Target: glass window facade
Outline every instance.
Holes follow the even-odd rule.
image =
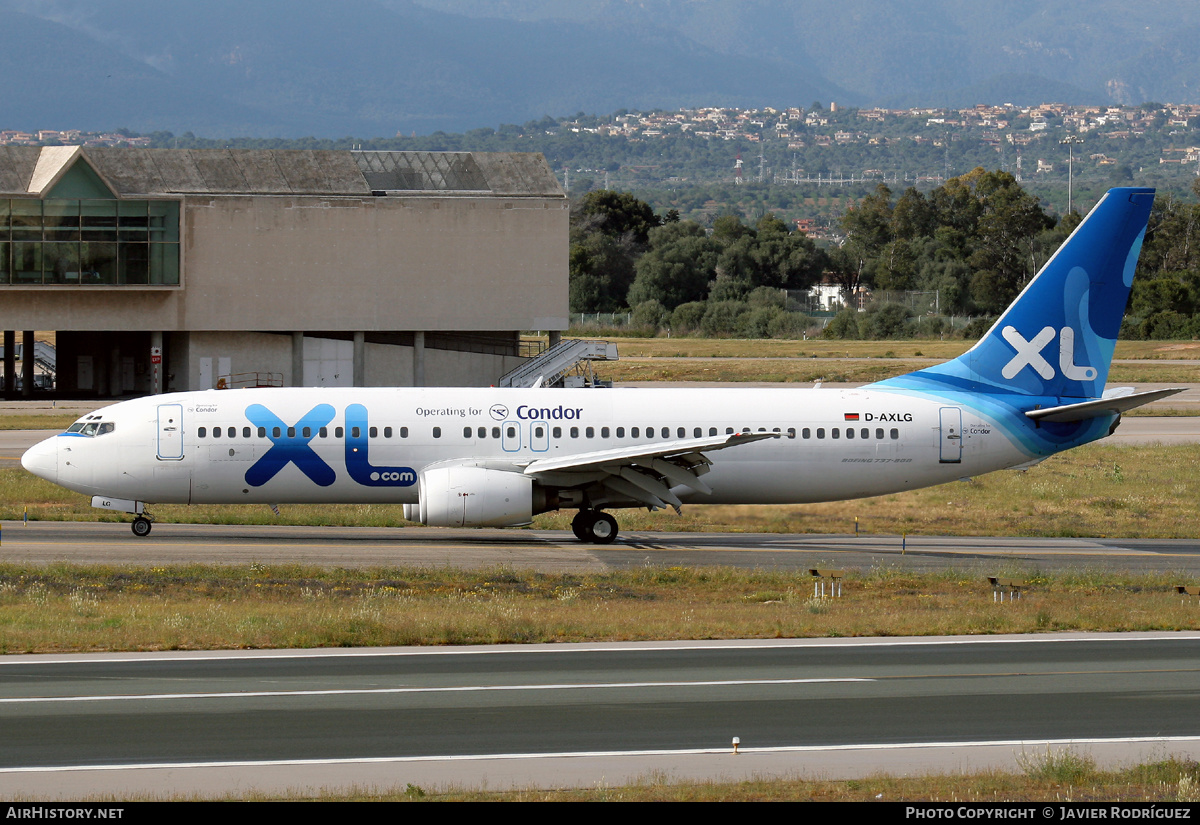
[[[178,286],[180,281],[180,203],[176,201],[140,201],[52,199],[0,199],[0,285],[129,286],[161,285]]]

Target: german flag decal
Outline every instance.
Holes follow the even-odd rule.
[[[844,413],[844,421],[858,421],[860,417],[859,413]]]

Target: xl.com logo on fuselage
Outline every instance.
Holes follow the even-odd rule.
[[[336,474],[332,467],[314,451],[309,442],[334,419],[336,412],[331,404],[319,404],[307,413],[291,427],[262,404],[253,404],[246,409],[246,417],[252,423],[265,430],[272,443],[271,447],[245,474],[246,483],[257,488],[265,485],[289,464],[293,464],[314,483],[324,488],[336,482]],[[410,467],[373,466],[369,461],[368,416],[366,407],[360,404],[351,404],[345,410],[345,462],[347,473],[359,485],[374,487],[406,487],[416,483],[416,472]]]

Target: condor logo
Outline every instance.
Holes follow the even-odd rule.
[[[1004,327],[1001,332],[1002,336],[1016,351],[1016,355],[1002,368],[1001,373],[1005,379],[1012,379],[1026,366],[1032,367],[1043,379],[1049,380],[1054,378],[1055,372],[1051,364],[1043,357],[1042,352],[1055,336],[1055,328],[1048,326],[1044,328],[1030,340],[1026,340],[1012,325]],[[1092,381],[1098,376],[1097,371],[1094,367],[1077,365],[1073,363],[1075,331],[1070,327],[1064,327],[1060,329],[1059,367],[1064,377],[1077,381]]]

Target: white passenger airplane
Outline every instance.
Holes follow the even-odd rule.
[[[961,358],[857,389],[466,389],[456,388],[215,390],[144,397],[101,409],[27,451],[21,464],[33,474],[93,497],[92,506],[134,513],[133,533],[145,537],[152,527],[146,503],[404,503],[405,518],[436,526],[515,526],[528,524],[536,513],[577,508],[572,529],[582,542],[610,543],[619,531],[610,509],[680,507],[685,503],[804,503],[870,496],[928,486],[1005,468],[1021,467],[1112,433],[1122,412],[1180,390],[1133,393],[1132,389],[1103,390],[1152,204],[1153,189],[1112,189],[982,339]]]

